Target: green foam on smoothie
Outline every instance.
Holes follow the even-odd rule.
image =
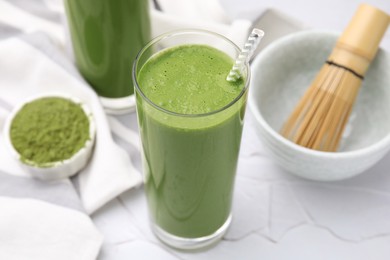
[[[214,48],[204,45],[184,45],[176,47],[170,48],[155,55],[143,66],[139,74],[139,80],[141,88],[144,93],[152,102],[165,109],[174,112],[182,114],[201,114],[208,113],[223,108],[234,100],[241,92],[244,87],[244,81],[241,79],[236,82],[230,82],[226,81],[226,76],[229,72],[233,64],[233,60],[226,54]]]

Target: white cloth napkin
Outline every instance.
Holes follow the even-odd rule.
[[[56,183],[40,183],[32,179],[9,154],[4,144],[4,139],[0,137],[0,172],[7,173],[0,176],[2,180],[0,187],[0,259],[14,260],[33,259],[73,259],[88,260],[96,258],[102,243],[102,237],[96,229],[90,219],[77,204],[77,200],[74,196],[75,192],[70,190],[72,186],[69,180],[63,180]],[[4,107],[10,108],[27,97],[43,92],[60,92],[77,97],[91,108],[94,117],[97,130],[95,149],[91,160],[87,167],[80,172],[76,181],[83,207],[88,213],[92,213],[110,200],[114,198],[124,191],[140,184],[142,180],[141,176],[133,166],[127,153],[114,143],[104,112],[95,93],[81,81],[70,74],[40,51],[18,38],[12,38],[0,42],[0,106],[0,134],[2,135],[4,120],[9,113]],[[23,192],[17,191],[24,188]],[[29,197],[33,199],[24,199]]]
[[[80,212],[60,206],[33,199],[24,199],[6,198],[0,197],[0,259],[5,260],[89,260],[96,259],[102,242],[102,237],[96,229],[88,216]]]
[[[63,92],[77,97],[91,108],[95,120],[97,131],[95,148],[90,162],[86,168],[79,173],[78,182],[80,196],[86,211],[92,213],[113,198],[130,188],[139,185],[142,180],[141,176],[133,166],[127,153],[115,144],[111,136],[110,130],[103,110],[96,95],[92,90],[33,47],[16,38],[13,38],[0,42],[0,87],[1,99],[13,106],[29,96],[44,92]],[[4,144],[0,140],[0,157],[2,161],[0,165],[0,170],[12,174],[24,174],[22,170],[5,149]]]

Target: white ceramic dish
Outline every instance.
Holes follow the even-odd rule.
[[[328,57],[338,37],[336,33],[317,31],[304,31],[287,36],[277,41],[262,51],[256,58],[252,66],[252,78],[249,97],[249,107],[254,115],[259,136],[275,160],[288,171],[305,178],[324,181],[339,180],[351,177],[363,172],[379,161],[390,150],[390,54],[380,50],[367,73],[342,140],[339,151],[334,153],[316,151],[299,146],[283,138],[278,132],[298,101]]]
[[[80,171],[88,162],[92,152],[95,140],[95,134],[96,130],[92,114],[88,107],[78,99],[65,94],[57,93],[47,93],[32,97],[22,102],[17,106],[15,108],[6,120],[4,128],[4,137],[6,145],[12,155],[20,164],[24,169],[34,177],[45,180],[52,180],[66,178],[74,175]],[[66,160],[55,162],[49,167],[43,167],[35,166],[25,163],[20,160],[20,155],[13,146],[9,134],[12,121],[14,117],[17,113],[25,104],[45,97],[58,97],[67,99],[73,101],[74,103],[81,104],[81,106],[89,120],[89,131],[90,139],[84,144],[86,145],[70,158]]]

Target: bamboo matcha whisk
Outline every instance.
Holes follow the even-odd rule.
[[[375,56],[378,49],[379,43],[387,28],[390,21],[390,17],[382,11],[366,4],[361,4],[347,27],[337,42],[330,56],[286,122],[282,129],[281,134],[288,139],[302,146],[313,149],[325,151],[336,151],[344,129],[365,73],[367,71],[369,64]]]

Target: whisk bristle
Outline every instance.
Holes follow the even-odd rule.
[[[281,132],[283,136],[300,145],[308,148],[325,151],[335,151],[337,148],[357,94],[361,83],[361,79],[347,70],[333,65],[325,64],[285,124]]]

